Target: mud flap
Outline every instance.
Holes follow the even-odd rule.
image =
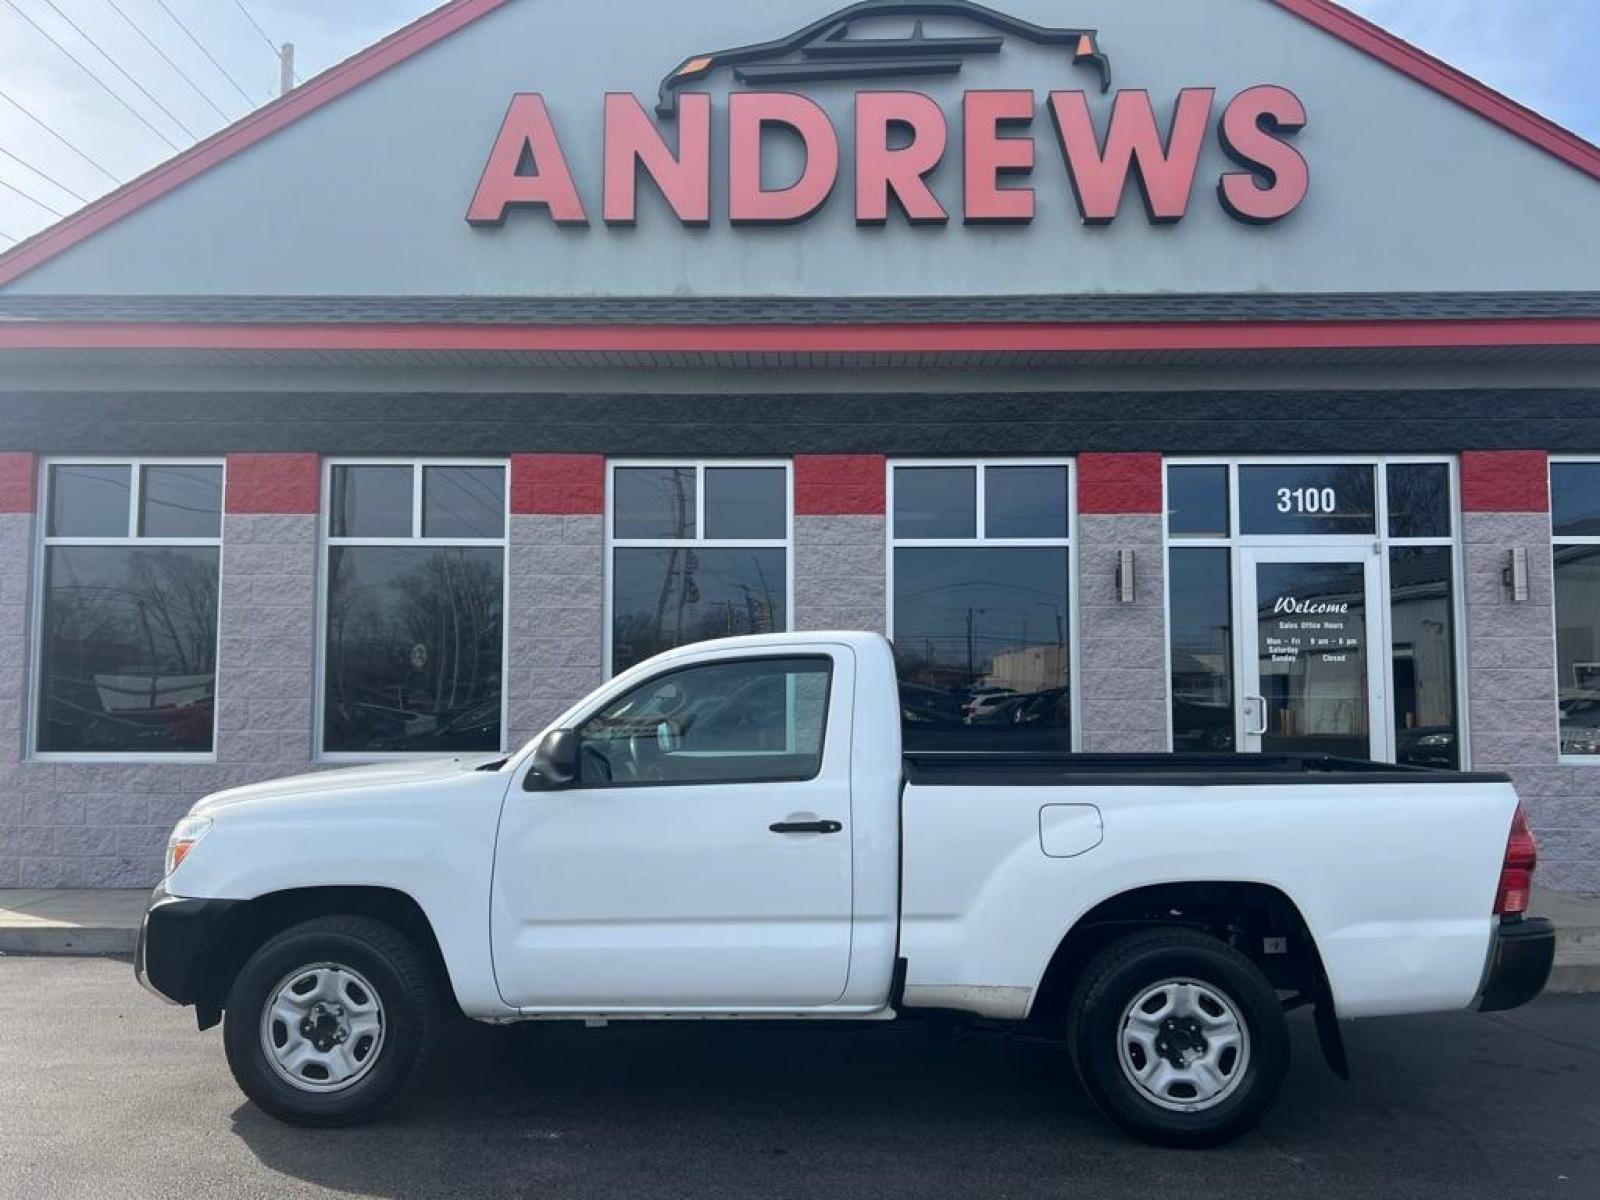
[[[1331,1071],[1343,1081],[1348,1082],[1352,1076],[1340,1026],[1336,1016],[1332,999],[1324,987],[1323,994],[1315,1005],[1314,1018],[1319,1044],[1325,1061]]]

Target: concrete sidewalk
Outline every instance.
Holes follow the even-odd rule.
[[[150,890],[0,889],[0,955],[132,955],[138,928],[150,897]]]
[[[0,955],[131,955],[149,892],[144,890],[0,890]],[[1553,919],[1559,931],[1557,964],[1548,990],[1555,992],[1600,992],[1600,900],[1540,890],[1535,892],[1533,913]]]

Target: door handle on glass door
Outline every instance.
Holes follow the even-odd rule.
[[[1246,730],[1251,736],[1264,736],[1267,731],[1269,722],[1265,699],[1261,696],[1249,696],[1245,698],[1247,720],[1253,715],[1259,727]]]
[[[802,833],[830,834],[842,832],[843,824],[834,820],[814,820],[812,821],[789,821],[775,823],[769,826],[770,831],[781,834]]]

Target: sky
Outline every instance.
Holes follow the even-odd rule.
[[[276,43],[294,42],[299,79],[309,78],[436,6],[434,0],[0,0],[0,251],[163,160],[277,94],[279,74]],[[1600,0],[1345,0],[1356,11],[1586,137],[1600,139]],[[43,29],[104,82],[103,86],[44,36]],[[17,103],[52,128],[69,146],[24,114]],[[127,72],[123,76],[87,38]]]

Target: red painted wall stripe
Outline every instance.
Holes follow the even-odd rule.
[[[518,515],[598,515],[605,511],[605,457],[598,455],[576,454],[520,454],[511,457],[511,512]]]
[[[0,452],[0,514],[30,514],[35,511],[37,491],[37,471],[36,456],[27,452]]]
[[[270,104],[258,110],[0,256],[0,287],[9,283],[112,224],[429,47],[505,4],[507,0],[453,0]]]
[[[1600,346],[1600,318],[1330,322],[1095,323],[814,325],[633,325],[265,324],[165,324],[37,322],[0,323],[0,349],[104,350],[131,349],[315,351],[500,351],[586,353],[854,353],[1236,351],[1295,349],[1373,349],[1582,346]]]
[[[1600,179],[1600,148],[1448,64],[1330,0],[1273,0],[1277,5],[1536,146],[1596,179]]]
[[[231,514],[248,515],[313,515],[318,513],[320,503],[321,463],[316,454],[238,454],[227,457],[227,480],[226,511]]]
[[[1162,514],[1164,505],[1162,480],[1163,458],[1159,453],[1137,453],[1115,454],[1089,453],[1077,458],[1079,511],[1081,515],[1134,514]]]
[[[798,455],[793,459],[795,516],[867,515],[880,516],[886,512],[886,457],[878,455]]]
[[[1544,451],[1512,451],[1468,452],[1461,456],[1462,510],[1469,512],[1546,513],[1550,507],[1548,454]]]

